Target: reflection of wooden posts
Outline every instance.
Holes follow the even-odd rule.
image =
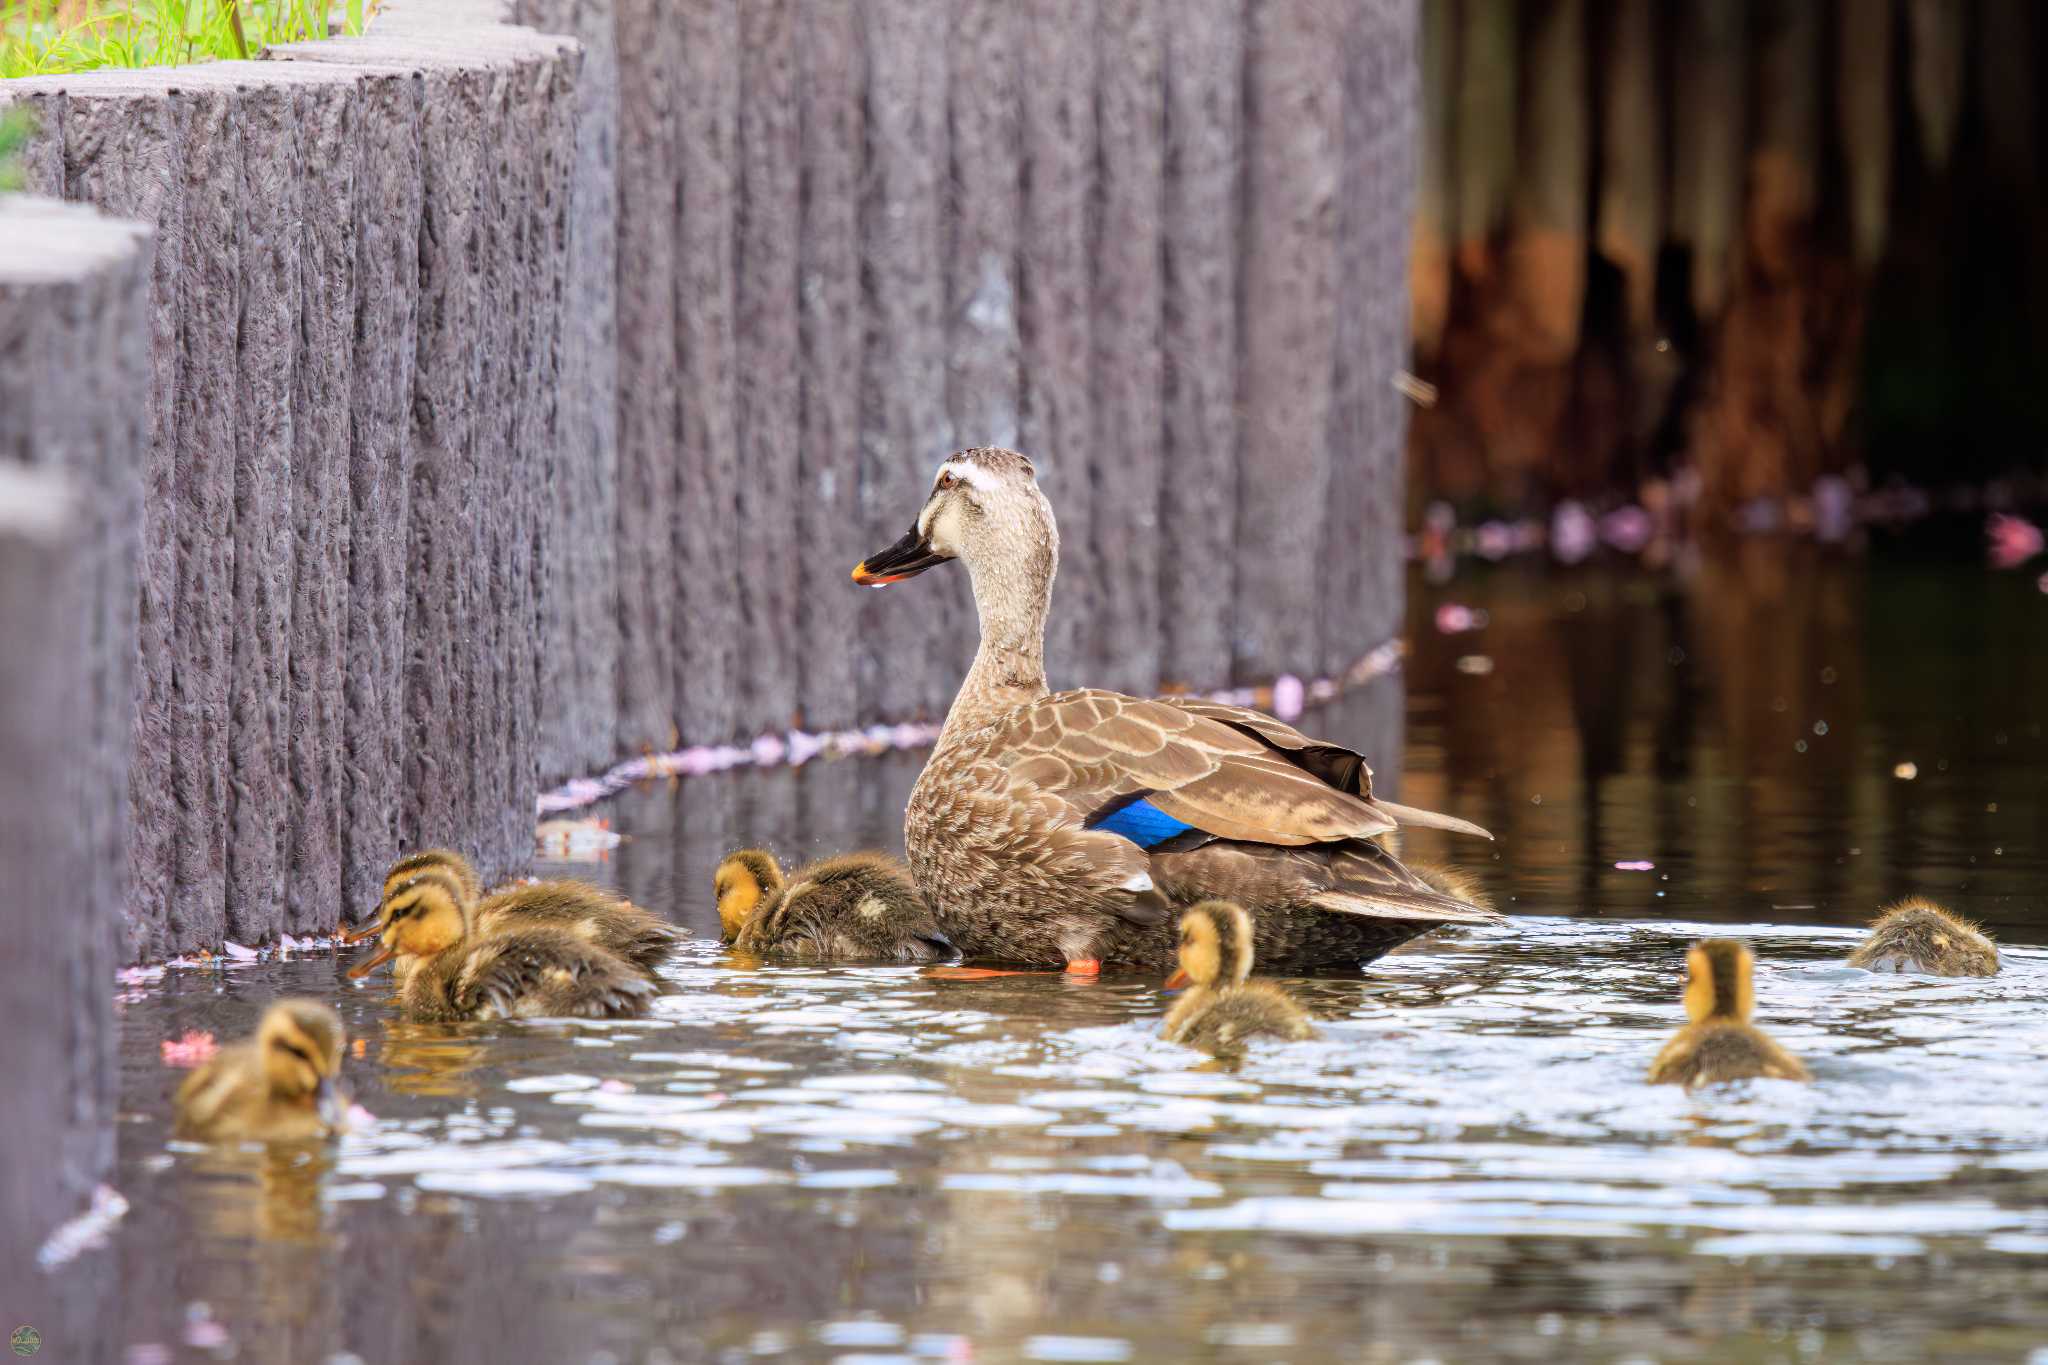
[[[1692,250],[1691,305],[1704,318],[1717,317],[1726,294],[1742,200],[1741,159],[1745,107],[1743,6],[1730,0],[1684,0],[1679,13],[1675,51],[1675,81],[1672,124],[1671,227],[1673,240]]]
[[[1891,91],[1892,87],[1893,16],[1891,0],[1842,0],[1838,9],[1836,87],[1836,112],[1847,190],[1852,254],[1859,269],[1873,268],[1883,251],[1888,220],[1892,145]]]
[[[1451,288],[1450,248],[1454,206],[1450,181],[1452,161],[1452,104],[1457,53],[1453,6],[1447,3],[1421,4],[1420,67],[1421,141],[1410,277],[1413,346],[1417,356],[1425,365],[1436,356],[1448,318]]]
[[[1663,236],[1662,114],[1657,66],[1657,10],[1651,0],[1615,0],[1599,79],[1602,98],[1599,195],[1595,229],[1599,252],[1622,277],[1625,321],[1630,340],[1639,342],[1654,329],[1656,255]]]

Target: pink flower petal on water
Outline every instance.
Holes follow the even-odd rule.
[[[775,766],[782,762],[788,751],[787,743],[779,736],[772,734],[765,734],[756,738],[751,745],[751,753],[756,766]]]
[[[1292,720],[1301,714],[1304,698],[1304,685],[1299,678],[1291,674],[1283,674],[1275,680],[1273,691],[1273,709],[1276,716],[1283,720]]]
[[[1465,604],[1446,602],[1438,606],[1434,614],[1434,626],[1441,634],[1456,634],[1471,630],[1475,627],[1475,612]]]
[[[788,739],[788,762],[792,765],[801,765],[822,752],[826,742],[820,737],[800,730],[790,732]]]
[[[244,961],[254,961],[259,955],[258,950],[226,940],[223,944],[224,955],[232,959]]]
[[[1627,860],[1615,862],[1614,869],[1624,871],[1648,871],[1653,870],[1655,866],[1654,862],[1647,860]]]
[[[215,1056],[219,1049],[215,1036],[209,1031],[189,1030],[178,1039],[163,1039],[160,1045],[161,1059],[164,1065],[182,1068],[196,1067]]]

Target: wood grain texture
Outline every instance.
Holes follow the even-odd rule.
[[[1025,166],[1019,282],[1023,377],[1020,448],[1034,460],[1044,490],[1058,513],[1061,536],[1060,568],[1046,648],[1048,672],[1055,688],[1087,677],[1089,628],[1101,596],[1094,552],[1092,326],[1089,216],[1097,165],[1096,108],[1097,0],[1026,0],[1018,6],[1021,34],[1017,58],[1022,86],[1022,141]]]
[[[857,15],[838,0],[800,0],[797,43],[800,74],[801,198],[799,243],[801,391],[800,484],[793,523],[800,566],[800,607],[792,625],[798,638],[803,722],[811,728],[846,727],[860,716],[857,645],[859,620],[847,575],[870,549],[861,512],[859,452],[866,308],[860,282],[860,193],[866,165],[866,74]]]
[[[801,232],[801,140],[796,0],[751,0],[740,8],[737,223],[736,386],[739,468],[736,491],[739,543],[734,553],[742,632],[734,664],[738,732],[745,735],[788,729],[799,709],[798,639],[794,629],[801,586],[801,552],[787,541],[787,529],[800,492],[801,394],[799,241]]]
[[[867,174],[861,209],[863,302],[867,320],[861,424],[860,498],[869,551],[894,542],[919,514],[938,465],[955,448],[945,404],[945,261],[941,216],[947,160],[946,8],[914,0],[871,0],[860,10],[869,81],[866,96]],[[958,676],[946,681],[933,643],[963,626],[961,574],[943,574],[892,591],[865,593],[860,600],[862,713],[872,719],[937,715],[949,701]]]
[[[672,568],[679,461],[677,381],[677,248],[675,216],[680,193],[676,73],[681,63],[681,30],[660,0],[617,0],[620,106],[618,206],[618,491],[619,629],[617,749],[625,753],[672,742],[676,713],[674,646],[678,585]]]
[[[1329,451],[1330,476],[1321,600],[1319,670],[1332,675],[1399,633],[1404,599],[1403,510],[1408,401],[1393,388],[1394,374],[1408,361],[1409,212],[1416,186],[1417,28],[1414,7],[1401,0],[1359,0],[1344,34],[1342,174],[1337,249],[1339,279]],[[1379,762],[1384,750],[1366,750]]]
[[[1172,21],[1162,0],[1098,0],[1098,180],[1092,230],[1092,510],[1090,530],[1099,589],[1088,639],[1088,683],[1143,696],[1156,691],[1161,681],[1161,486],[1166,474],[1164,390],[1165,94],[1163,71],[1165,28]]]
[[[1237,378],[1243,155],[1244,0],[1205,0],[1180,8],[1165,29],[1166,138],[1162,299],[1165,468],[1161,484],[1161,669],[1168,681],[1198,686],[1229,677],[1232,662],[1231,627],[1236,573],[1235,514],[1238,441]]]
[[[1243,417],[1239,448],[1233,672],[1242,680],[1271,677],[1319,656],[1316,594],[1310,586],[1321,582],[1325,514],[1330,486],[1328,440],[1335,362],[1338,196],[1341,171],[1343,26],[1329,9],[1311,0],[1257,0],[1252,6],[1247,58],[1246,137],[1248,152],[1240,393]]]

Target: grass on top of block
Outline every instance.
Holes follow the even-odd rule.
[[[67,74],[105,67],[151,67],[255,56],[271,45],[329,37],[330,0],[0,0],[0,78]],[[347,0],[342,30],[353,35],[362,32],[368,0]]]

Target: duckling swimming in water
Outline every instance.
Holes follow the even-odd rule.
[[[1483,889],[1477,877],[1467,871],[1445,864],[1436,864],[1403,859],[1403,866],[1432,890],[1477,909],[1491,912],[1496,908],[1492,899]],[[1378,836],[1375,841],[1391,855],[1401,859],[1401,840],[1397,829]]]
[[[722,934],[737,950],[763,956],[779,956],[808,961],[886,961],[924,963],[949,959],[957,955],[899,861],[879,852],[858,852],[817,861],[800,868],[786,880],[773,855],[758,849],[742,849],[726,856],[715,871],[714,883]]]
[[[361,978],[389,959],[414,959],[401,976],[400,1000],[407,1018],[417,1023],[535,1017],[625,1018],[645,1016],[659,989],[650,974],[597,943],[574,926],[512,916],[501,917],[490,934],[477,932],[476,913],[456,876],[444,868],[428,868],[407,879],[380,907],[380,951],[348,971],[352,978]]]
[[[331,1007],[306,999],[283,999],[272,1004],[264,1014],[254,1039],[227,1047],[188,1076],[177,1090],[175,1134],[185,1139],[279,1141],[321,1138],[345,1128],[348,1097],[337,1080],[347,1035],[337,1014]]]
[[[1649,1070],[1649,1083],[1681,1083],[1689,1090],[1708,1084],[1758,1077],[1804,1081],[1811,1077],[1802,1063],[1749,1022],[1754,1007],[1753,957],[1748,947],[1729,939],[1704,939],[1688,949],[1688,975],[1683,999],[1689,1022],[1663,1046]]]
[[[540,925],[567,931],[649,973],[669,958],[680,936],[673,926],[621,896],[589,883],[566,879],[507,884],[483,896],[480,878],[466,858],[456,852],[438,848],[419,851],[397,861],[386,875],[377,918],[362,929],[343,934],[346,941],[358,941],[380,931],[386,907],[394,895],[428,872],[442,873],[452,880],[469,908],[477,935],[488,937],[513,928]],[[401,960],[396,972],[401,985],[417,958]]]
[[[1945,976],[1994,976],[2000,968],[1995,942],[1975,925],[1930,900],[1915,895],[1886,908],[1873,923],[1871,933],[1848,958],[1848,965],[1875,971],[1914,972]]]
[[[1247,911],[1232,902],[1211,899],[1193,906],[1180,917],[1179,967],[1166,982],[1166,989],[1189,987],[1165,1018],[1163,1038],[1213,1052],[1238,1048],[1248,1038],[1262,1035],[1297,1041],[1317,1036],[1305,1011],[1283,991],[1268,983],[1247,981],[1253,964],[1253,928]]]

